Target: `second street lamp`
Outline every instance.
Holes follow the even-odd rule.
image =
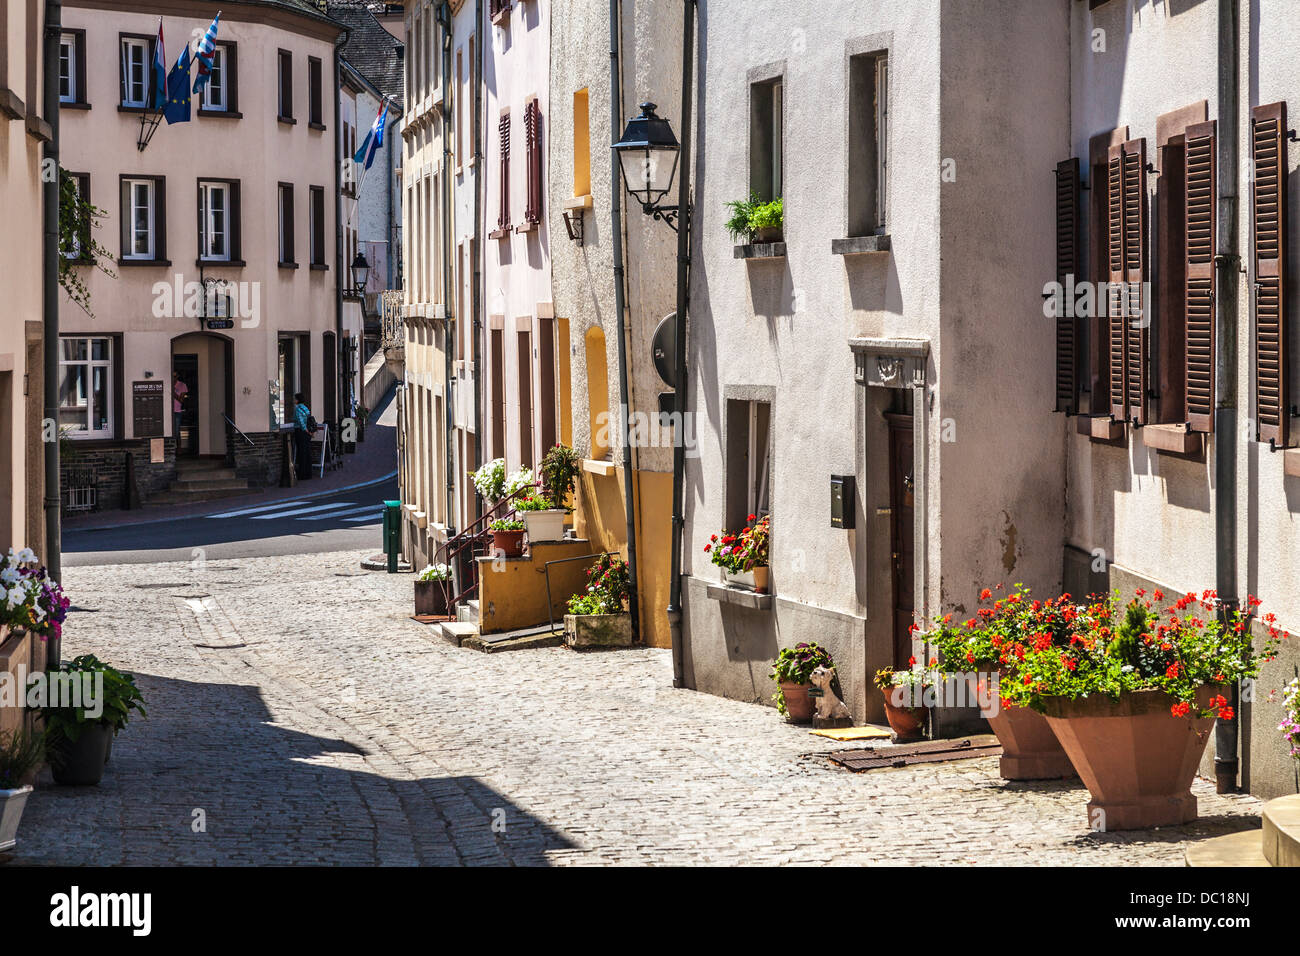
[[[363,253],[358,252],[350,267],[350,271],[353,282],[353,288],[351,294],[357,297],[361,297],[368,280],[371,267]]]
[[[669,122],[656,114],[656,103],[646,102],[641,104],[641,113],[629,121],[619,141],[612,146],[619,158],[623,181],[630,195],[639,203],[646,214],[663,221],[675,230],[679,207],[658,205],[660,201],[671,189],[679,160],[681,148]]]

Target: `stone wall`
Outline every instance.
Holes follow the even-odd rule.
[[[150,439],[97,442],[69,442],[60,458],[60,483],[64,513],[68,510],[68,490],[89,484],[95,486],[97,500],[93,511],[121,509],[125,502],[127,455],[134,459],[136,483],[142,503],[151,495],[166,490],[176,473],[175,456],[176,444],[173,438],[164,438],[164,462],[151,464]]]
[[[229,433],[227,439],[227,454],[233,457],[236,476],[249,482],[250,488],[254,489],[277,486],[280,480],[284,450],[284,443],[280,432],[249,433],[246,437],[252,441],[252,446],[240,434]]]

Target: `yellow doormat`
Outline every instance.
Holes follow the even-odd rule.
[[[877,725],[867,725],[858,727],[818,729],[809,731],[810,734],[821,736],[837,741],[847,741],[867,739],[890,738],[892,733],[888,727]]]

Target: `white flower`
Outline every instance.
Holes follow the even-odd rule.
[[[0,582],[10,586],[19,580],[20,575],[17,569],[10,567],[6,567],[0,571]]]
[[[38,559],[34,551],[30,548],[24,548],[16,554],[16,561],[23,564],[32,563],[37,563]]]

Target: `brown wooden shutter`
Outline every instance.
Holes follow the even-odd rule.
[[[1285,102],[1254,107],[1251,112],[1252,155],[1254,174],[1252,198],[1254,272],[1256,287],[1255,371],[1257,438],[1279,447],[1288,445],[1290,411],[1285,287],[1287,136]]]
[[[1185,200],[1185,251],[1186,275],[1185,308],[1185,356],[1186,417],[1191,431],[1212,432],[1214,413],[1214,340],[1215,336],[1214,305],[1215,187],[1215,121],[1188,125],[1186,133]]]
[[[531,100],[525,110],[525,118],[527,178],[527,203],[524,220],[533,225],[541,224],[541,181],[542,169],[540,139],[540,108],[537,100]]]
[[[1138,139],[1111,146],[1108,159],[1108,251],[1110,287],[1108,297],[1111,415],[1117,419],[1142,424],[1146,422],[1145,399],[1147,392],[1147,349],[1148,335],[1143,287],[1146,258],[1146,160],[1145,139]]]
[[[511,225],[509,206],[510,179],[509,175],[510,163],[510,114],[503,114],[499,121],[500,151],[500,211],[498,223],[498,228],[504,230],[509,229]]]
[[[1080,191],[1080,171],[1078,158],[1069,158],[1056,166],[1056,279],[1064,290],[1071,284],[1070,276],[1079,279]],[[1071,415],[1078,413],[1078,350],[1077,321],[1073,314],[1072,303],[1067,303],[1063,296],[1060,313],[1056,318],[1056,411]]]

